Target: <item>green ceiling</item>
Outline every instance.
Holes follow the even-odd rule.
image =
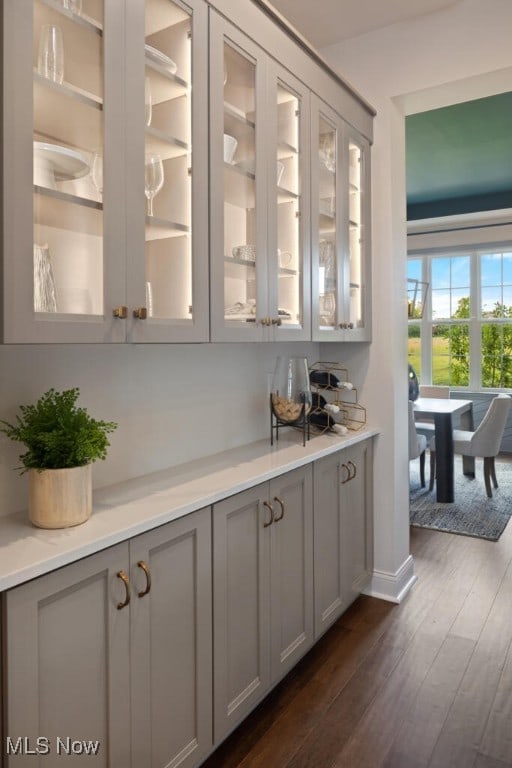
[[[498,95],[412,115],[406,118],[407,201],[407,216],[408,220],[512,207],[512,92]]]

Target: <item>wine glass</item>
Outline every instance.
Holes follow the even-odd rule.
[[[145,194],[148,201],[148,215],[153,217],[153,199],[162,188],[164,181],[164,173],[162,159],[158,154],[148,153],[145,158]]]
[[[95,152],[93,156],[91,167],[91,176],[93,184],[98,193],[102,196],[103,190],[103,157],[99,152]]]

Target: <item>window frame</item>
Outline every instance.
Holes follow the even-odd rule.
[[[432,382],[432,330],[434,325],[440,324],[452,326],[459,325],[467,325],[469,329],[469,381],[467,386],[450,384],[450,388],[455,390],[488,393],[511,392],[511,388],[495,387],[485,387],[482,383],[482,328],[486,325],[512,325],[512,318],[482,318],[481,311],[482,303],[481,256],[496,253],[503,254],[512,252],[512,241],[478,246],[442,247],[417,252],[411,251],[407,257],[407,277],[409,277],[409,263],[413,261],[421,262],[421,280],[429,284],[422,317],[408,319],[408,325],[420,324],[420,340],[421,382],[427,384]],[[470,257],[470,316],[468,320],[463,320],[450,318],[432,319],[432,264],[434,259],[443,257],[451,258],[460,256]]]

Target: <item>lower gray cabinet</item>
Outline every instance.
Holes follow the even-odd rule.
[[[41,764],[33,756],[39,754],[43,765],[75,764],[78,754],[90,766],[156,768],[197,765],[211,749],[212,660],[211,655],[211,509],[204,509],[10,590],[4,597],[5,677],[6,695],[4,747],[6,768]]]
[[[276,681],[292,668],[313,643],[313,536],[312,469],[311,465],[292,471],[223,501],[213,506],[214,654],[214,741],[218,742],[243,719]]]
[[[369,440],[314,462],[314,562],[315,638],[319,637],[346,609],[368,584],[373,566],[373,541],[372,458],[372,441]]]

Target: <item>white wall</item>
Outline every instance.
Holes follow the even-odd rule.
[[[93,484],[98,487],[207,455],[271,435],[266,375],[273,372],[278,354],[305,355],[311,363],[318,359],[318,344],[247,344],[147,345],[30,345],[0,346],[0,418],[12,421],[20,404],[32,403],[48,388],[64,389],[79,386],[81,391],[79,403],[87,408],[94,417],[119,422],[119,427],[111,436],[111,446],[106,462],[97,462],[93,469]],[[10,442],[3,433],[0,437],[0,516],[26,508],[27,480],[14,472],[22,445]]]
[[[404,114],[479,97],[511,89],[512,47],[509,40],[512,27],[512,2],[508,0],[463,0],[451,8],[361,36],[323,50],[322,55],[376,108],[375,141],[372,153],[373,265],[373,294],[374,340],[369,352],[368,373],[360,398],[367,405],[373,421],[381,426],[383,433],[377,444],[375,469],[376,503],[374,591],[398,598],[413,580],[409,549],[406,381],[407,360],[406,337],[406,210]],[[346,362],[358,351],[343,355]]]

